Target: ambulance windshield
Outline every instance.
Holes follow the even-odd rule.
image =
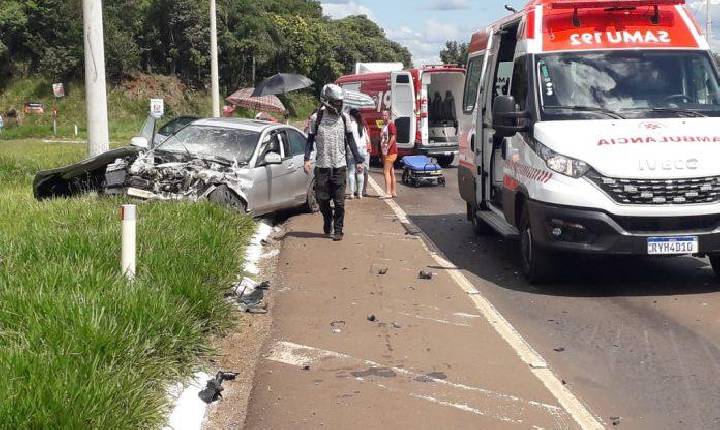
[[[717,74],[707,53],[699,51],[628,51],[630,50],[548,54],[537,57],[536,68],[543,119],[642,118],[720,116],[720,88]]]

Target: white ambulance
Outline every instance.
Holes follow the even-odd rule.
[[[520,11],[472,35],[459,133],[459,183],[461,196],[467,203],[467,213],[478,234],[491,228],[508,237],[519,237],[523,273],[532,282],[544,281],[554,271],[557,255],[564,252],[625,255],[691,255],[708,256],[716,273],[720,273],[720,79],[709,46],[683,0],[535,0]]]

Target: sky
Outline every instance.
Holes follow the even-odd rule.
[[[519,9],[526,4],[528,0],[322,0],[324,13],[334,18],[340,18],[350,15],[365,15],[383,27],[388,37],[409,48],[412,53],[415,65],[440,64],[439,53],[447,40],[456,40],[460,42],[469,42],[471,36],[474,31],[508,14],[503,5],[507,4]],[[720,0],[709,0],[711,4],[711,13],[713,17],[713,47],[720,48]],[[705,0],[686,0],[691,9],[697,12],[697,18],[705,25]]]

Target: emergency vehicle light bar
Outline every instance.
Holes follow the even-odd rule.
[[[549,3],[552,9],[576,9],[574,10],[593,8],[626,8],[648,6],[652,6],[656,7],[661,6],[666,6],[681,5],[685,4],[685,0],[555,0],[551,0]]]

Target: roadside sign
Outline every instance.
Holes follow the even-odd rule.
[[[164,114],[164,99],[151,99],[151,115],[156,118],[161,118]]]
[[[65,97],[64,83],[54,83],[52,85],[54,97],[58,98],[62,98]]]

